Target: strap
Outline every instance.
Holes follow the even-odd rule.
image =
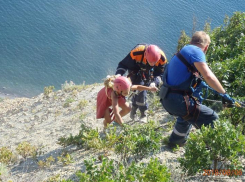
[[[192,93],[187,91],[174,89],[171,88],[170,87],[168,92],[175,93],[183,95],[191,95]]]
[[[144,51],[146,50],[141,51],[133,52],[134,57],[135,56],[144,54]]]
[[[127,75],[127,79],[128,78],[136,74],[138,72],[136,71],[132,71]]]
[[[196,121],[199,115],[200,111],[200,106],[197,100],[193,97],[192,96],[189,92],[180,90],[176,90],[169,88],[169,92],[174,93],[175,93],[183,95],[184,101],[185,99],[187,114],[184,116],[182,116],[182,120],[183,119],[187,121],[191,119],[194,119],[196,123]],[[190,103],[189,98],[192,98],[194,101],[195,102],[194,109],[190,111],[189,110]]]
[[[194,122],[196,122],[198,118],[200,111],[200,106],[197,100],[191,96],[190,96],[194,101],[195,102],[194,109],[191,111],[188,110],[189,106],[190,106],[190,102],[188,96],[187,95],[183,96],[185,100],[187,108],[187,114],[181,118],[187,121],[191,119],[194,119]]]
[[[179,51],[176,55],[183,63],[184,64],[185,64],[189,71],[193,73],[196,72],[195,68],[186,60],[182,54],[181,55]]]

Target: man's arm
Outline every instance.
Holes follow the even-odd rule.
[[[119,74],[123,76],[127,71],[127,70],[131,68],[129,67],[132,67],[133,61],[130,55],[130,52],[123,60],[119,62],[115,75]]]
[[[217,78],[214,74],[209,68],[207,64],[203,62],[195,62],[194,64],[197,69],[203,77],[204,79],[210,87],[211,87],[219,93],[220,93],[224,94],[225,92],[224,88],[223,87]]]

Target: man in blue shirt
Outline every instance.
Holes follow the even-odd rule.
[[[183,146],[187,140],[188,135],[192,125],[199,129],[202,125],[206,126],[210,124],[213,126],[213,122],[219,117],[214,110],[204,105],[198,103],[192,96],[193,91],[197,83],[197,77],[201,74],[208,85],[222,95],[223,102],[234,103],[234,99],[233,99],[227,94],[217,78],[209,68],[207,64],[205,55],[211,42],[209,35],[202,31],[198,31],[193,34],[190,44],[185,46],[172,58],[167,66],[166,70],[164,74],[163,79],[164,84],[161,88],[160,93],[161,102],[166,111],[173,115],[178,116],[177,120],[174,127],[173,131],[169,139],[169,145],[172,146],[177,146],[175,145]]]

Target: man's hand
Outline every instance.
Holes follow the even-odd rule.
[[[222,97],[222,104],[233,105],[235,102],[235,100],[228,95],[230,94],[225,94],[221,95]]]

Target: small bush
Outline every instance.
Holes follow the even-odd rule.
[[[0,148],[0,163],[9,164],[13,158],[13,154],[12,151],[5,147],[1,147],[3,148]]]
[[[72,156],[68,153],[65,152],[61,155],[63,156],[59,156],[57,157],[59,162],[63,164],[64,166],[69,165],[69,164],[74,162]]]
[[[80,181],[87,182],[93,181],[96,182],[106,181],[106,182],[129,181],[153,182],[157,181],[166,182],[172,181],[170,179],[171,175],[166,166],[162,165],[158,160],[159,159],[151,159],[149,163],[147,164],[143,163],[137,164],[134,162],[128,166],[127,167],[122,164],[122,163],[107,159],[108,158],[102,158],[102,162],[101,165],[95,165],[96,158],[93,158],[89,160],[85,160],[86,171],[85,173],[79,172],[77,172],[77,176],[79,177]]]
[[[121,155],[122,158],[126,159],[128,155],[129,156],[132,155],[137,159],[141,159],[152,153],[159,151],[162,143],[163,138],[162,135],[162,128],[157,126],[154,122],[150,121],[149,123],[143,125],[139,125],[134,127],[125,127],[122,133],[122,137],[121,138],[115,145],[115,152]]]
[[[70,103],[74,102],[74,99],[70,98],[67,98],[65,101],[65,103],[63,105],[64,108],[66,108],[70,106]]]
[[[51,156],[46,159],[47,160],[41,161],[43,160],[38,161],[38,166],[41,168],[50,167],[55,161],[55,159]]]
[[[47,86],[49,87],[45,87],[44,90],[44,96],[47,98],[49,98],[49,94],[52,93],[55,88],[54,86]]]
[[[79,102],[78,107],[80,109],[82,109],[88,105],[88,101],[84,99],[83,99]]]
[[[181,166],[186,173],[187,171],[187,175],[193,175],[204,170],[205,169],[209,170],[210,169],[216,170],[217,169],[228,169],[232,170],[235,169],[240,169],[242,168],[240,160],[241,155],[245,155],[245,136],[241,134],[241,130],[237,129],[228,121],[216,121],[214,124],[214,128],[208,127],[203,127],[195,133],[191,133],[188,141],[185,147],[185,151],[184,158],[179,159]]]
[[[25,159],[30,156],[33,156],[31,157],[36,158],[37,152],[37,148],[36,146],[32,146],[29,142],[24,142],[20,143],[17,147],[16,150],[18,153],[20,155]]]
[[[86,149],[93,148],[101,148],[101,139],[100,139],[98,130],[92,129],[88,127],[83,124],[81,126],[81,130],[80,130],[78,135],[74,136],[70,135],[69,137],[62,137],[58,139],[58,144],[65,147],[71,145],[75,145],[79,147],[85,147]]]

